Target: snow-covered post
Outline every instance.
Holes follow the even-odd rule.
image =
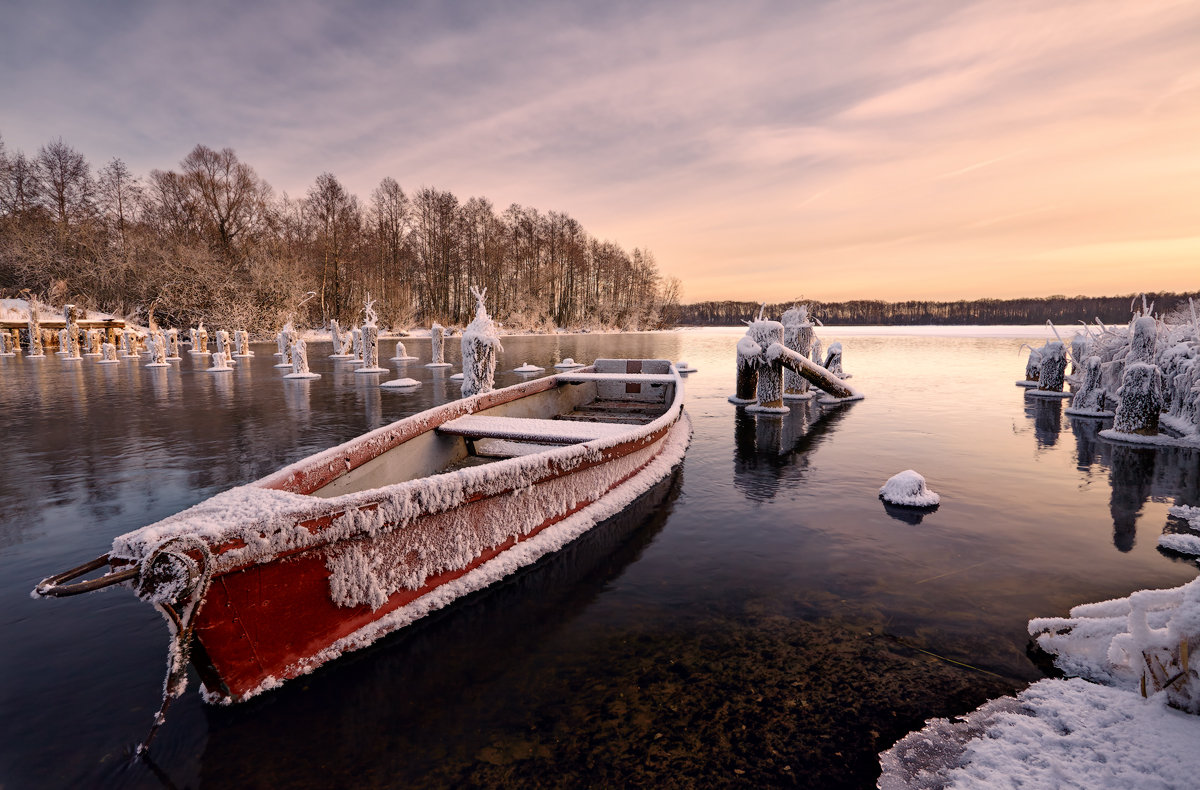
[[[736,377],[735,394],[729,398],[730,403],[745,404],[753,403],[756,398],[759,364],[759,359],[762,354],[762,347],[748,334],[740,338],[736,347]]]
[[[1072,400],[1071,406],[1065,411],[1069,414],[1074,414],[1086,416],[1098,416],[1109,413],[1107,401],[1107,394],[1101,383],[1101,358],[1094,355],[1086,358],[1082,364],[1084,378],[1081,388],[1077,390]]]
[[[443,340],[443,328],[440,323],[434,322],[431,327],[431,351],[432,351],[431,364],[440,365],[444,363]]]
[[[352,355],[355,360],[361,362],[363,358],[363,340],[361,328],[355,327],[351,331],[352,339]]]
[[[811,353],[811,360],[819,366],[823,362],[822,355],[822,344],[819,338],[814,336]]]
[[[15,354],[11,340],[11,335],[6,331],[0,331],[0,356],[15,356]]]
[[[63,350],[67,350],[67,359],[80,359],[78,313],[75,304],[68,304],[64,306],[64,318],[66,326],[67,338],[68,346]]]
[[[1152,364],[1155,360],[1155,351],[1157,336],[1157,323],[1155,319],[1149,316],[1141,316],[1133,321],[1129,352],[1125,356],[1126,365],[1140,363]]]
[[[152,360],[144,366],[149,367],[166,367],[170,364],[166,361],[167,349],[167,343],[165,335],[160,331],[153,331],[150,340],[150,348],[152,356]]]
[[[87,331],[88,351],[88,356],[102,356],[102,351],[103,335],[100,329],[93,329]]]
[[[29,313],[28,330],[29,334],[28,357],[43,357],[44,355],[42,336],[42,332],[39,321],[37,309],[32,296],[28,299],[29,309]]]
[[[829,347],[827,351],[827,355],[823,366],[832,374],[840,378],[844,376],[842,368],[842,346],[840,342],[834,342]]]
[[[198,347],[197,342],[197,329],[192,326],[189,330],[189,339],[190,351],[196,351]]]
[[[409,361],[417,359],[409,354],[404,344],[401,340],[397,340],[395,352],[392,358],[393,361]]]
[[[484,302],[486,288],[481,290],[472,288],[477,300],[477,307],[474,320],[465,329],[461,338],[461,350],[463,370],[461,389],[463,397],[491,391],[493,387],[498,352],[503,350],[494,322],[487,313]]]
[[[792,308],[784,312],[782,319],[784,330],[784,347],[803,355],[811,348],[813,339],[813,324],[808,320],[807,305]],[[813,396],[809,383],[804,377],[789,369],[784,370],[784,399],[807,399]]]
[[[102,344],[102,359],[98,361],[101,363],[115,363],[119,361],[117,355],[117,348],[115,344],[111,342],[106,342]]]
[[[338,322],[334,319],[331,319],[330,323],[330,327],[332,346],[332,356],[339,356],[341,353],[341,339]]]
[[[239,357],[249,357],[253,356],[253,352],[249,349],[249,339],[248,330],[240,329],[235,331],[234,336],[235,352],[234,356]]]
[[[68,342],[68,332],[65,328],[58,331],[58,349],[57,353],[64,356],[67,352]]]
[[[1025,371],[1025,381],[1036,383],[1040,381],[1040,375],[1042,354],[1042,350],[1038,349],[1031,348]]]
[[[1051,341],[1046,343],[1042,350],[1040,365],[1038,390],[1048,392],[1062,392],[1067,361],[1065,347],[1061,341]]]
[[[180,346],[178,332],[178,328],[172,328],[166,331],[167,345],[167,359],[180,359]]]
[[[196,339],[199,345],[198,353],[202,354],[206,354],[210,353],[208,349],[208,333],[202,322],[197,330]]]
[[[229,336],[227,330],[217,330],[216,336],[217,346],[217,352],[223,355],[226,360],[231,359]]]
[[[277,336],[277,343],[279,350],[276,355],[281,357],[279,362],[274,366],[278,368],[291,368],[293,365],[291,354],[295,336],[294,327],[289,320],[280,331]]]
[[[1117,392],[1120,401],[1115,414],[1113,430],[1122,433],[1152,436],[1158,433],[1159,416],[1163,405],[1162,376],[1157,366],[1141,362],[1125,365],[1121,388]]]
[[[136,336],[136,331],[131,328],[127,328],[122,331],[122,355],[127,357],[136,356],[137,343]]]
[[[317,379],[321,375],[310,371],[308,362],[306,342],[297,336],[292,342],[290,349],[290,354],[292,362],[292,372],[284,376],[285,379]]]
[[[386,369],[380,367],[378,357],[378,336],[377,315],[373,308],[374,300],[369,300],[369,295],[365,307],[365,318],[360,333],[362,367],[356,368],[355,373],[375,373],[386,372]]]

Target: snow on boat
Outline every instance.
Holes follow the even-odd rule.
[[[422,412],[305,459],[253,483],[226,491],[174,516],[116,538],[107,556],[42,581],[35,593],[61,597],[124,582],[163,613],[173,637],[165,698],[183,693],[188,660],[196,667],[209,701],[227,703],[245,700],[390,633],[555,551],[626,506],[668,474],[681,459],[691,436],[679,374],[668,360],[599,360],[583,370],[561,373],[480,394]],[[73,580],[108,565],[106,576],[78,583]]]

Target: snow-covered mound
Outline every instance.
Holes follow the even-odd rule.
[[[520,373],[535,373],[544,371],[544,368],[525,362],[519,367],[515,368],[513,372]]]
[[[1035,683],[1015,698],[1005,697],[987,703],[957,722],[932,718],[923,730],[910,734],[880,756],[882,773],[877,786],[883,790],[995,788],[1193,788],[1200,773],[1200,719],[1169,708],[1158,698],[1143,699],[1137,692],[1100,686],[1078,679],[1045,680]]]
[[[583,367],[583,365],[574,361],[573,358],[565,358],[560,362],[553,366],[557,369],[573,369]]]
[[[420,386],[420,381],[410,378],[398,378],[381,383],[380,386],[390,388],[412,388]]]
[[[1200,555],[1200,507],[1194,507],[1182,505],[1170,507],[1169,514],[1185,521],[1192,532],[1181,532],[1165,533],[1159,537],[1157,543],[1159,547],[1185,554]]]
[[[879,491],[879,497],[891,504],[913,507],[930,507],[938,505],[940,501],[940,495],[927,488],[925,478],[915,471],[910,469],[899,473],[890,478]]]
[[[1054,657],[1054,664],[1067,674],[1121,687],[1148,695],[1161,694],[1169,705],[1191,713],[1200,714],[1200,662],[1189,659],[1200,651],[1200,582],[1199,578],[1177,588],[1141,590],[1125,598],[1077,606],[1071,609],[1067,618],[1040,618],[1029,621],[1028,629],[1039,647]]]

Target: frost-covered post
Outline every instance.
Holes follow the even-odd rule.
[[[122,355],[128,357],[136,355],[137,342],[136,337],[136,332],[131,328],[127,328],[122,331]]]
[[[63,350],[67,351],[67,358],[72,359],[80,359],[78,313],[75,304],[68,304],[64,306],[64,317],[66,328],[68,346]]]
[[[202,354],[206,354],[210,353],[208,349],[208,333],[202,322],[197,329],[196,339],[199,344],[199,349],[198,353]]]
[[[478,301],[474,320],[467,326],[461,338],[461,350],[463,370],[461,389],[463,397],[491,391],[493,387],[498,352],[503,350],[494,322],[487,313],[484,302],[486,288],[481,290],[473,288],[472,291]]]
[[[306,342],[297,336],[292,342],[290,349],[290,354],[292,362],[292,372],[284,376],[285,379],[317,379],[321,375],[310,371],[308,362]]]
[[[736,347],[736,377],[735,394],[729,398],[730,403],[745,404],[753,403],[756,398],[759,364],[759,360],[762,355],[762,347],[748,334],[740,338]]]
[[[102,344],[102,359],[98,361],[101,363],[115,363],[119,361],[117,355],[117,348],[115,344],[111,342],[106,342]]]
[[[180,351],[179,334],[177,328],[172,328],[166,331],[167,345],[167,359],[180,359]]]
[[[1086,358],[1082,364],[1082,368],[1084,376],[1081,388],[1076,391],[1070,407],[1066,410],[1068,414],[1099,416],[1108,413],[1107,393],[1101,383],[1101,358],[1094,355]]]
[[[280,331],[277,336],[277,343],[279,350],[276,355],[281,357],[280,361],[274,366],[278,368],[291,368],[293,364],[291,355],[293,343],[295,336],[294,328],[292,322],[288,321]]]
[[[144,366],[149,367],[165,367],[170,364],[166,361],[167,343],[165,335],[160,331],[152,331],[150,339],[150,348],[152,356],[152,360]]]
[[[352,330],[352,354],[354,359],[361,362],[363,358],[363,340],[361,328],[355,327]]]
[[[823,361],[822,356],[822,344],[819,338],[814,336],[811,352],[811,360],[816,364],[821,365]]]
[[[784,328],[782,323],[764,319],[762,308],[759,317],[748,324],[747,334],[737,344],[738,366],[737,393],[729,400],[736,403],[747,403],[752,396],[756,397],[756,402],[748,407],[748,411],[771,413],[785,413],[789,411],[783,404],[783,368],[775,359],[768,359],[767,350],[773,343],[782,345]],[[752,394],[750,384],[752,377],[755,383]]]
[[[360,333],[362,367],[356,368],[355,373],[375,373],[386,372],[386,369],[380,367],[378,357],[378,342],[379,332],[377,324],[378,317],[373,308],[375,301],[369,299],[369,295],[365,307],[365,318]]]
[[[58,354],[63,355],[67,354],[68,340],[68,332],[65,328],[58,331]]]
[[[102,356],[102,347],[103,337],[102,332],[98,329],[93,329],[87,331],[88,353],[89,356]]]
[[[11,335],[6,331],[0,331],[0,356],[15,356],[15,354],[11,340]]]
[[[28,330],[29,334],[28,357],[43,357],[44,355],[42,336],[42,332],[39,321],[37,309],[34,300],[31,295],[28,300],[29,308],[29,313]]]
[[[216,336],[217,346],[217,352],[223,355],[226,360],[230,359],[230,348],[229,335],[227,331],[222,329],[223,330],[217,330]]]
[[[1126,365],[1121,386],[1117,393],[1120,401],[1115,414],[1113,430],[1119,433],[1135,434],[1151,436],[1158,433],[1159,416],[1163,405],[1162,376],[1157,366],[1141,362]]]
[[[331,319],[330,323],[330,327],[332,346],[332,356],[340,356],[342,352],[341,345],[341,339],[338,322],[334,319]]]
[[[1061,341],[1051,341],[1046,343],[1042,350],[1040,364],[1038,389],[1047,392],[1062,392],[1067,361],[1065,346]]]
[[[840,342],[834,342],[829,347],[827,351],[827,355],[823,365],[831,374],[840,378],[845,375],[842,369],[842,346]]]
[[[1141,316],[1133,321],[1129,352],[1125,356],[1126,365],[1137,363],[1153,364],[1155,360],[1155,351],[1157,336],[1157,323],[1155,319],[1149,316]]]
[[[813,340],[813,324],[808,320],[807,305],[793,307],[783,313],[782,320],[784,331],[783,344],[789,349],[803,355],[811,348]],[[813,393],[807,380],[790,369],[784,369],[784,399],[804,399],[811,398]]]
[[[436,365],[440,365],[444,363],[443,345],[443,328],[438,322],[434,322],[431,328],[431,350],[432,354],[431,363]]]
[[[191,351],[195,351],[198,349],[197,338],[197,332],[196,328],[192,327],[189,330],[189,343]]]
[[[234,355],[238,357],[249,357],[253,356],[253,352],[249,347],[249,339],[248,330],[240,329],[235,331],[234,335],[235,353]]]
[[[1030,351],[1025,370],[1025,380],[1036,384],[1040,379],[1040,375],[1042,354],[1042,350],[1030,347]]]

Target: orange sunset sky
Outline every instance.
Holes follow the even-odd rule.
[[[99,164],[118,155],[137,172],[171,168],[197,143],[233,148],[279,191],[301,196],[321,171],[331,171],[363,199],[389,174],[409,192],[426,185],[490,198],[499,209],[514,203],[570,213],[595,236],[652,250],[662,271],[684,281],[684,300],[733,299],[964,298],[1200,289],[1200,3],[1156,0],[1129,2],[839,2],[390,4],[259,3],[191,7],[133,3],[99,12],[91,4],[46,2],[11,11],[0,40],[0,130],[10,150],[31,151],[58,135]]]

